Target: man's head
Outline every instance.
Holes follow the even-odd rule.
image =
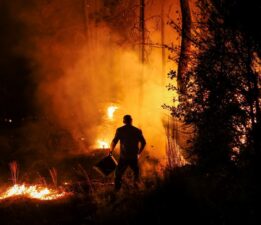
[[[133,124],[132,123],[132,117],[129,115],[125,115],[123,118],[123,123],[127,125]]]

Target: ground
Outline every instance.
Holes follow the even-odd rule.
[[[57,201],[43,202],[25,199],[14,199],[1,202],[0,205],[1,221],[6,225],[23,225],[28,224],[47,225],[59,225],[64,224],[68,225],[101,224],[172,224],[171,220],[178,224],[252,224],[260,224],[258,207],[256,206],[259,189],[254,177],[247,176],[241,170],[233,171],[225,170],[208,173],[201,171],[194,167],[188,166],[189,167],[178,168],[174,171],[168,172],[164,180],[160,180],[152,182],[146,181],[138,189],[134,189],[131,183],[123,185],[123,189],[115,195],[113,193],[113,184],[109,182],[94,184],[95,188],[93,193],[86,192],[76,193],[73,197]]]
[[[195,166],[186,166],[169,170],[151,172],[144,176],[138,188],[134,187],[131,173],[127,171],[122,189],[117,195],[113,191],[113,174],[107,177],[101,176],[97,171],[93,170],[93,165],[106,155],[107,151],[88,151],[88,154],[68,154],[51,157],[50,152],[40,152],[40,157],[35,154],[35,143],[39,142],[39,138],[31,138],[27,144],[20,144],[20,139],[24,140],[27,134],[22,132],[18,133],[8,133],[7,128],[0,132],[1,141],[2,157],[0,161],[0,192],[8,185],[12,185],[8,163],[15,159],[19,165],[19,182],[35,183],[44,178],[45,182],[51,185],[52,181],[48,169],[55,168],[58,173],[58,185],[63,187],[73,192],[73,196],[55,201],[43,201],[21,198],[14,198],[0,201],[0,220],[3,225],[80,225],[121,224],[127,225],[142,224],[204,224],[208,225],[255,224],[261,224],[258,207],[260,192],[260,185],[257,171],[252,168],[223,167],[217,168],[213,171],[207,171]],[[151,161],[153,171],[157,166],[157,160],[151,159],[144,152],[143,163]]]

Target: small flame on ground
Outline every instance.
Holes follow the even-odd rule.
[[[50,189],[44,186],[36,185],[31,185],[29,186],[24,184],[20,185],[16,184],[11,187],[7,189],[4,193],[0,194],[0,200],[1,200],[13,197],[25,197],[33,199],[46,200],[53,200],[62,198],[69,194],[69,193],[53,189]]]
[[[109,106],[107,109],[107,115],[110,120],[113,120],[114,119],[114,115],[115,111],[119,108],[116,106]]]
[[[97,141],[99,148],[106,149],[108,149],[110,145],[108,144],[109,143],[103,140],[99,140]]]

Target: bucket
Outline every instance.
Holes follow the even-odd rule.
[[[107,156],[97,163],[94,167],[94,169],[95,169],[104,176],[107,176],[114,171],[117,165],[117,161],[116,160],[112,155],[109,155]]]

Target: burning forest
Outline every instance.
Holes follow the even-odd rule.
[[[229,0],[39,0],[0,0],[0,217],[4,225],[34,225],[141,224],[196,223],[203,224],[260,224],[257,207],[259,194],[260,148],[261,118],[260,79],[261,38],[259,27],[261,4],[251,0],[247,2]]]

